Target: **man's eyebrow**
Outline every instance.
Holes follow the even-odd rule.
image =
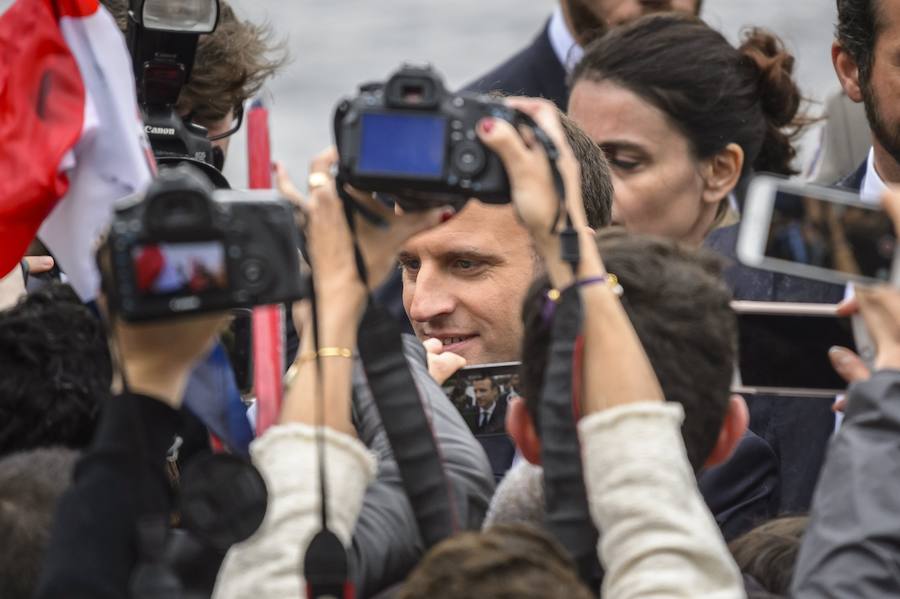
[[[457,260],[475,260],[485,262],[491,264],[498,264],[504,261],[503,256],[493,253],[485,252],[476,248],[467,248],[451,250],[443,253],[442,260],[449,262]]]
[[[400,251],[397,257],[397,261],[402,262],[406,262],[417,259],[417,256],[407,251]]]

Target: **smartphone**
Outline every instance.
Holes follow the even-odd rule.
[[[829,348],[836,345],[844,346],[858,353],[865,360],[871,359],[873,352],[868,339],[851,318],[836,315],[836,305],[775,302],[732,301],[732,306],[737,315],[739,338],[738,361],[732,390],[737,393],[757,393],[798,397],[810,396],[825,397],[846,392],[847,383],[833,370],[828,355]]]
[[[737,246],[737,256],[745,265],[838,284],[850,282],[900,284],[900,250],[891,220],[878,204],[863,203],[858,195],[833,188],[795,182],[769,175],[758,175],[749,185]]]
[[[474,435],[479,437],[506,433],[505,422],[508,401],[517,396],[520,362],[507,362],[467,367],[460,369],[444,383],[443,388],[446,395],[460,413]]]

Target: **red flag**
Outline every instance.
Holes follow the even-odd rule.
[[[17,0],[0,18],[0,146],[0,276],[13,268],[40,227],[40,236],[84,300],[93,297],[99,283],[92,256],[96,239],[108,224],[115,201],[141,190],[151,178],[153,165],[137,105],[129,55],[123,37],[111,16],[94,0]]]

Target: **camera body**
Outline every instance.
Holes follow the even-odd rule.
[[[182,162],[190,163],[200,170],[219,188],[229,188],[228,182],[221,172],[225,155],[213,146],[207,135],[207,129],[180,116],[175,109],[182,90],[190,80],[200,34],[214,32],[218,19],[218,0],[201,0],[184,5],[163,0],[130,0],[125,40],[132,58],[138,98],[144,124],[144,129],[159,163],[176,164]]]
[[[301,276],[299,252],[301,237],[294,220],[292,205],[272,192],[242,192],[214,189],[208,180],[192,167],[181,165],[163,170],[148,189],[143,200],[116,209],[107,242],[110,267],[101,269],[111,310],[130,322],[165,318],[180,314],[223,310],[293,301],[309,296],[309,281]]]
[[[447,91],[439,74],[433,68],[404,65],[385,82],[362,85],[356,98],[342,101],[337,107],[334,124],[336,143],[340,157],[338,168],[339,179],[359,189],[389,195],[405,209],[423,209],[443,205],[460,206],[473,196],[486,203],[508,203],[510,194],[508,177],[499,157],[481,143],[476,134],[476,125],[484,117],[500,118],[517,125],[535,126],[529,117],[481,94],[454,94]]]

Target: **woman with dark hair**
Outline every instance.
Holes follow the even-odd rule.
[[[603,147],[609,160],[614,184],[613,222],[633,231],[656,234],[697,245],[725,218],[729,205],[727,199],[747,174],[758,170],[792,175],[790,163],[796,153],[790,142],[806,121],[797,115],[802,97],[792,77],[794,60],[777,38],[759,28],[748,31],[737,49],[720,34],[696,18],[668,14],[650,16],[610,32],[587,47],[583,58],[573,73],[569,115]]]

